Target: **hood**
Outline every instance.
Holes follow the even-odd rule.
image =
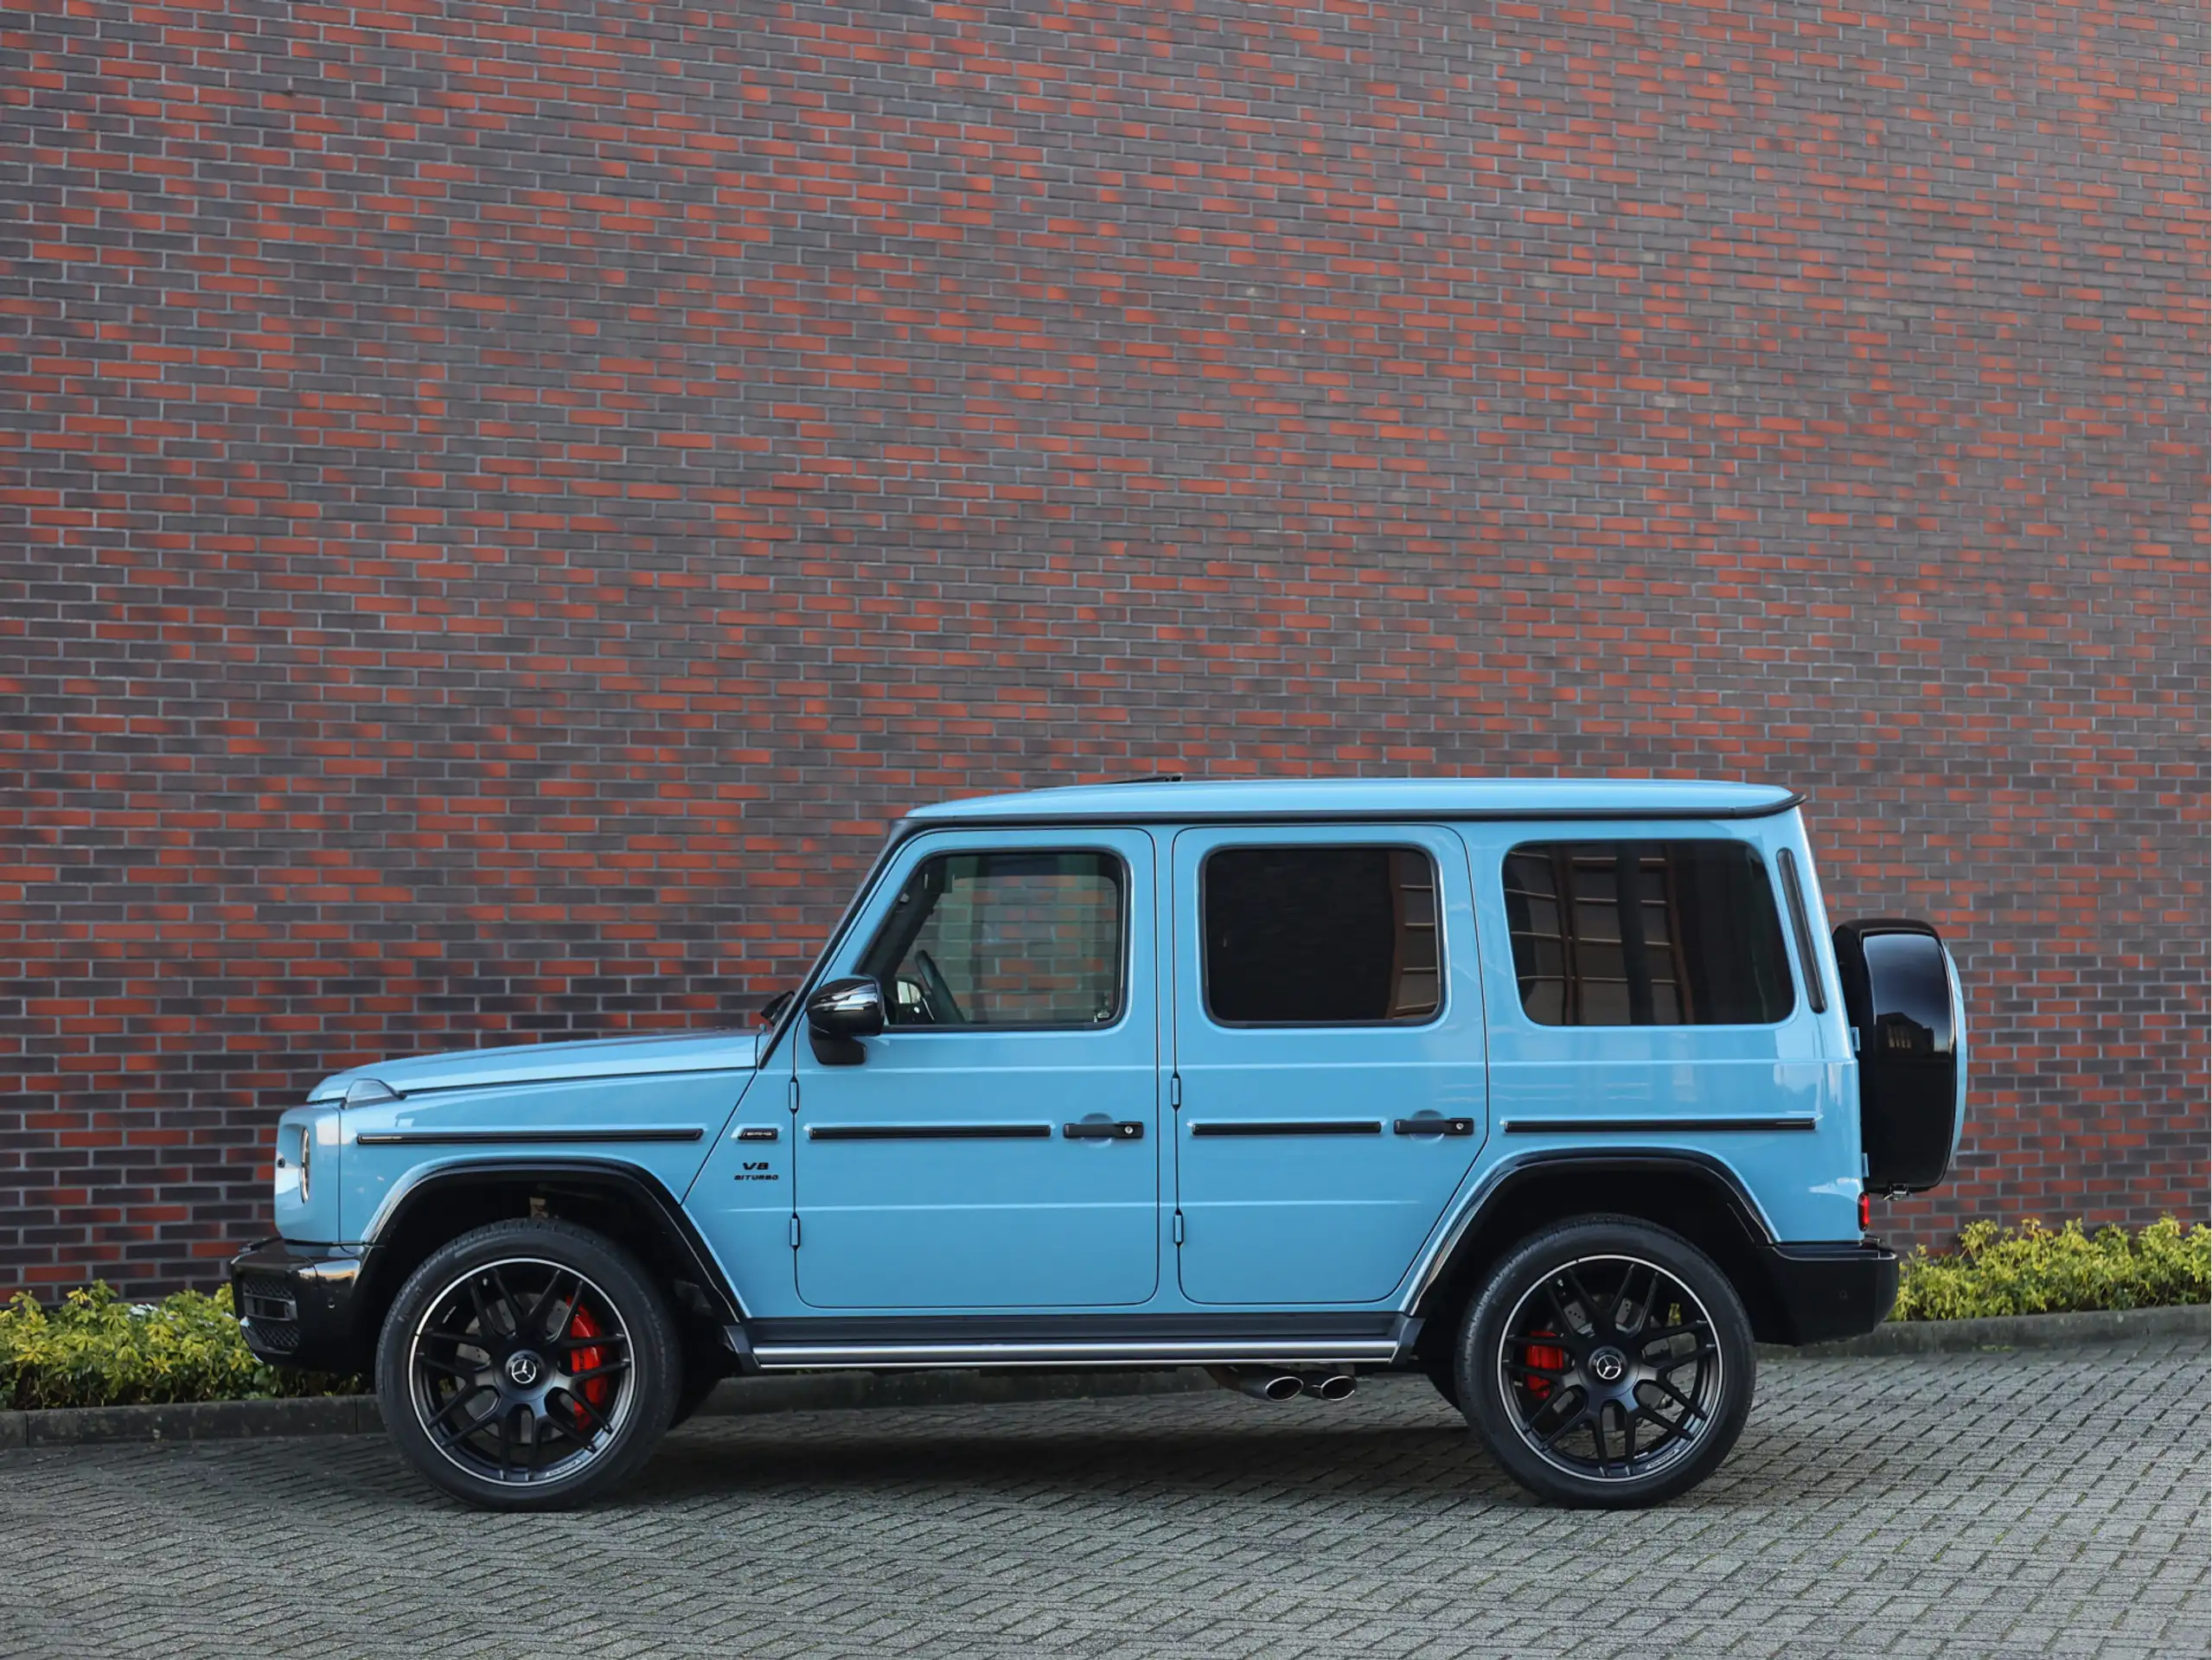
[[[405,1097],[424,1091],[459,1089],[562,1080],[685,1072],[751,1069],[756,1065],[762,1032],[733,1028],[612,1039],[526,1044],[418,1056],[371,1063],[325,1078],[310,1092],[310,1103],[341,1099],[351,1084],[371,1080]]]

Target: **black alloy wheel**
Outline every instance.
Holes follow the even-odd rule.
[[[681,1349],[666,1301],[636,1261],[608,1241],[570,1223],[535,1218],[481,1228],[444,1246],[417,1270],[392,1305],[379,1347],[377,1383],[384,1417],[396,1444],[421,1472],[450,1492],[485,1508],[520,1510],[567,1506],[611,1489],[643,1463],[672,1420],[682,1373]]]
[[[1755,1364],[1749,1321],[1732,1286],[1704,1254],[1668,1230],[1628,1218],[1592,1218],[1538,1235],[1511,1253],[1474,1306],[1463,1327],[1455,1367],[1459,1398],[1493,1456],[1523,1485],[1554,1502],[1581,1506],[1630,1507],[1655,1504],[1695,1486],[1723,1459],[1739,1434],[1753,1395]]]

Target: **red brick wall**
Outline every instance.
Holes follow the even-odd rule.
[[[937,795],[1134,772],[1663,771],[1786,781],[1810,791],[1836,914],[1928,914],[1960,949],[1979,1033],[1974,1120],[1955,1184],[1889,1222],[1934,1239],[1966,1214],[2127,1218],[2201,1208],[2206,1176],[2203,13],[2190,5],[1410,4],[663,5],[32,3],[0,17],[0,1283],[201,1281],[264,1223],[264,1137],[273,1114],[323,1070],[393,1051],[712,1020],[797,972],[890,816]]]

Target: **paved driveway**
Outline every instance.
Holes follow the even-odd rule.
[[[926,1652],[1136,1654],[1883,1655],[2207,1654],[2207,1357],[2185,1341],[2120,1349],[1772,1363],[1736,1455],[1700,1492],[1659,1513],[1575,1514],[1538,1507],[1498,1474],[1423,1382],[1390,1380],[1341,1405],[1268,1406],[1225,1394],[960,1409],[841,1412],[712,1421],[677,1432],[638,1487],[608,1510],[546,1518],[484,1516],[449,1505],[403,1470],[380,1436],[0,1453],[0,1650],[10,1654],[534,1656]]]

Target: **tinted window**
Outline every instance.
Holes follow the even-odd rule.
[[[1122,866],[1114,855],[1091,852],[1004,852],[938,855],[924,860],[910,878],[859,969],[884,983],[888,1023],[905,1026],[1101,1025],[1117,1018],[1121,1006],[1123,915]]]
[[[1531,844],[1515,848],[1505,860],[1504,882],[1513,960],[1523,1006],[1534,1020],[1552,1025],[1617,1025],[1770,1024],[1786,1018],[1794,1003],[1779,917],[1763,866],[1754,849],[1730,840],[1701,840]]]
[[[1279,846],[1222,849],[1209,855],[1202,868],[1204,989],[1207,1009],[1215,1020],[1235,1024],[1338,1024],[1427,1020],[1437,1012],[1441,996],[1435,869],[1421,850],[1384,846]]]

